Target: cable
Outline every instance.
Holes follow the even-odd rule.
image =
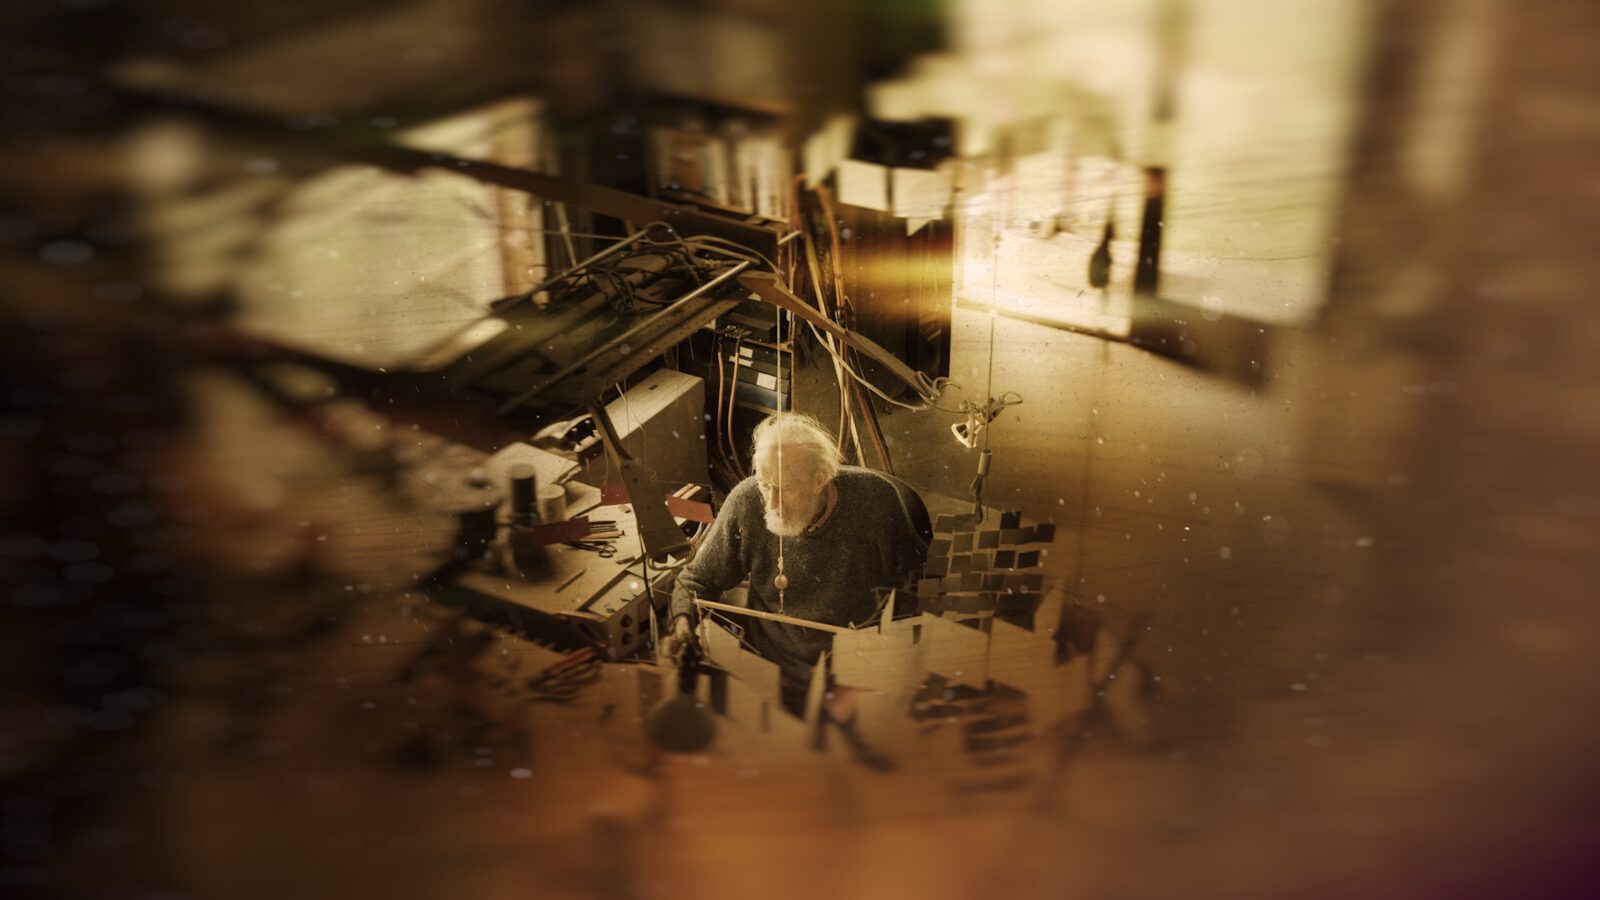
[[[641,275],[659,279],[686,272],[693,276],[698,284],[703,284],[699,265],[690,254],[676,248],[657,246],[630,250],[621,254],[614,260],[594,264],[589,271],[578,277],[593,281],[595,276],[602,276],[610,283],[615,305],[619,312],[636,312],[640,306],[663,307],[672,304],[672,299],[649,299],[639,294],[629,280],[629,275]],[[657,271],[628,263],[644,258],[663,258],[669,261],[667,267]]]
[[[730,368],[729,399],[726,424],[726,438],[732,454],[731,459],[736,475],[742,480],[746,474],[739,458],[737,443],[734,439],[733,420],[737,396],[738,373],[737,368]],[[725,360],[724,364],[738,365],[739,352],[743,342],[743,336],[736,337],[734,354],[731,360]]]
[[[886,402],[898,407],[914,411],[935,409],[948,413],[956,413],[956,411],[941,407],[930,401],[926,401],[920,405],[912,405],[892,398],[865,379],[846,363],[844,367],[846,372],[875,395]],[[923,373],[918,372],[917,389],[926,396],[940,396],[947,387],[955,387],[959,390],[959,386],[944,378],[930,379]],[[811,329],[825,349],[838,360],[843,363],[837,352],[828,346],[821,331],[814,324],[807,322],[807,326]]]
[[[846,378],[839,372],[840,364],[836,357],[830,360],[834,368],[838,394],[839,415],[836,430],[836,450],[843,456],[846,446],[847,437],[853,436],[854,421],[849,412],[849,395]],[[823,283],[820,263],[814,238],[808,228],[802,232],[805,242],[805,258],[812,289],[817,301],[817,305],[824,315],[832,318],[831,307]],[[803,175],[795,181],[793,209],[796,219],[803,222],[798,185],[803,179]],[[847,425],[851,432],[847,436]],[[860,456],[858,449],[856,460]]]
[[[834,360],[836,375],[842,370],[881,399],[895,406],[914,411],[936,409],[953,414],[962,413],[941,407],[931,400],[919,405],[908,404],[890,397],[859,375],[833,345],[831,336],[826,336],[812,322],[806,322],[817,341]],[[826,292],[821,282],[822,278],[821,264],[817,252],[808,235],[808,257],[814,289],[824,315],[837,322],[841,317],[827,309]],[[923,373],[917,372],[917,388],[924,396],[939,397],[949,385],[961,388],[945,378],[930,379]],[[845,419],[849,399],[843,379],[839,379],[841,396],[841,422]],[[835,290],[841,303],[845,302],[836,268],[837,256],[831,256],[835,277]],[[817,195],[826,212],[829,206],[825,190],[819,189]],[[837,236],[829,219],[830,234],[837,250]],[[850,423],[853,433],[854,421],[851,416]],[[842,447],[843,437],[841,425],[840,443]]]
[[[710,235],[699,235],[685,241],[703,251],[720,253],[727,256],[732,256],[743,261],[762,262],[776,275],[782,275],[782,270],[770,257],[723,238]]]
[[[737,373],[736,364],[727,354],[725,345],[726,337],[718,334],[714,354],[714,360],[719,372],[717,417],[713,425],[713,432],[717,442],[719,456],[723,459],[726,472],[736,480],[742,480],[745,474],[738,456],[737,445],[733,437],[733,417],[737,395]],[[724,396],[724,384],[726,384],[726,396]]]
[[[884,439],[876,408],[872,404],[870,399],[866,399],[864,403],[863,417],[866,423],[868,432],[882,464],[882,469],[890,475],[894,474],[893,463],[888,451],[887,443]]]
[[[729,471],[733,471],[733,466],[727,455],[722,424],[724,401],[723,391],[726,378],[726,361],[722,354],[722,339],[719,334],[716,339],[713,355],[718,377],[716,394],[717,398],[716,411],[712,432],[717,444],[717,452],[722,458]]]
[[[666,222],[657,220],[647,225],[646,230],[659,227],[670,236],[670,243],[676,243],[682,250],[686,258],[693,264],[693,248],[677,232],[675,228]],[[645,240],[649,240],[653,244],[660,244],[669,243],[665,241],[658,242],[650,239],[647,234]],[[698,267],[696,267],[696,276],[698,284]]]
[[[978,524],[982,524],[985,517],[983,506],[983,493],[992,458],[992,452],[989,447],[989,425],[988,416],[990,408],[1001,409],[1007,404],[1002,403],[998,405],[992,393],[992,382],[995,350],[994,352],[996,324],[998,317],[991,304],[988,357],[985,396],[984,417],[981,430],[981,447],[977,473],[971,485],[973,500],[973,513]]]
[[[774,579],[774,584],[778,592],[778,614],[785,614],[785,595],[788,581],[785,570],[785,543],[784,536],[780,530],[778,537],[778,550],[777,573]],[[781,526],[786,524],[784,517],[783,452],[785,440],[783,435],[779,434],[776,438],[777,444],[777,515]],[[777,363],[777,371],[781,381],[782,364],[781,350],[775,356]],[[774,315],[781,316],[781,310]],[[780,396],[779,405],[783,405]]]
[[[648,449],[651,442],[643,435],[644,424],[634,419],[631,408],[631,399],[624,390],[622,384],[618,383],[615,387],[618,393],[618,399],[622,402],[623,414],[630,430],[635,428],[639,430],[641,439],[638,441],[639,451],[637,455],[639,464],[645,471],[654,471],[649,467],[648,456]]]
[[[829,359],[835,371],[836,383],[838,387],[838,398],[839,414],[836,429],[836,452],[843,454],[846,443],[846,428],[848,411],[848,401],[845,390],[846,381],[838,371],[838,361]]]
[[[843,325],[853,307],[845,291],[841,268],[842,248],[829,190],[820,184],[814,192],[821,210],[829,239],[828,268],[832,277],[835,303],[829,317]],[[830,338],[823,347],[834,358],[836,377],[839,384],[842,410],[846,404],[857,408],[870,407],[870,398],[861,394],[860,386],[852,386],[838,374],[842,372],[859,381],[858,373],[840,351],[841,343]],[[855,417],[853,412],[848,418],[851,439],[857,461],[864,465],[866,459]]]
[[[774,348],[775,366],[775,392],[778,411],[793,410],[795,406],[794,392],[795,388],[794,370],[795,366],[793,334],[791,327],[789,392],[786,398],[783,389],[783,310],[775,306]]]

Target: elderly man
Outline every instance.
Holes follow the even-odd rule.
[[[753,439],[754,474],[733,488],[695,558],[681,571],[673,594],[671,629],[662,649],[669,655],[690,638],[695,598],[714,599],[749,577],[749,608],[835,625],[862,624],[878,609],[874,588],[902,586],[923,561],[927,547],[899,490],[887,477],[868,469],[841,465],[834,440],[811,416],[781,412],[758,424]],[[825,632],[747,616],[741,622],[748,645],[780,666],[786,685],[787,702],[792,703],[831,637]],[[852,706],[840,692],[829,703],[830,716],[841,721],[849,718]]]

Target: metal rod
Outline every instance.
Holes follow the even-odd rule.
[[[516,296],[495,314],[502,315],[518,305],[612,254],[639,241],[651,230],[647,227],[583,260],[566,270],[547,279],[526,293]]]
[[[716,235],[770,256],[775,254],[780,226],[730,218],[687,204],[675,203],[520,168],[386,143],[374,144],[365,130],[296,130],[280,117],[251,112],[175,93],[107,85],[127,109],[186,114],[202,118],[206,124],[247,139],[269,141],[286,150],[296,150],[314,159],[338,162],[359,161],[413,177],[423,170],[434,169],[636,223],[663,221],[685,236]]]
[[[815,622],[785,615],[766,612],[703,599],[694,599],[693,604],[698,607],[727,612],[835,633],[849,633],[852,629]]]
[[[585,368],[597,359],[617,346],[626,343],[638,333],[655,325],[686,304],[750,267],[753,263],[746,261],[737,264],[626,331],[608,341],[557,373],[508,400],[495,410],[496,414],[503,415],[574,373]]]

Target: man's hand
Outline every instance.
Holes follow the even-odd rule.
[[[830,720],[840,724],[848,723],[855,716],[859,692],[856,688],[836,685],[824,695],[823,707]]]
[[[681,656],[684,648],[693,640],[693,636],[688,615],[681,614],[673,618],[667,632],[661,636],[658,648],[658,656],[662,659],[669,660],[676,664]]]

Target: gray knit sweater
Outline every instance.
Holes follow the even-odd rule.
[[[785,570],[788,580],[783,612],[790,616],[835,625],[865,624],[877,608],[874,587],[902,587],[922,563],[927,548],[893,484],[872,470],[845,465],[833,481],[839,493],[835,509],[817,531],[784,539]],[[694,559],[679,573],[672,599],[672,615],[693,614],[692,598],[719,600],[722,592],[750,578],[749,607],[778,613],[778,593],[773,583],[778,563],[778,539],[764,525],[764,507],[755,478],[746,478],[731,491]],[[827,632],[747,617],[728,616],[745,629],[746,642],[761,655],[778,663],[787,676],[804,679],[832,638]]]

